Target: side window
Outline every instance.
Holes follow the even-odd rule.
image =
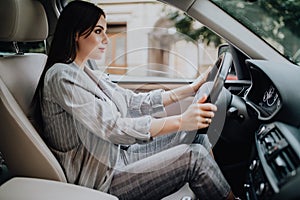
[[[9,42],[0,42],[0,54],[4,55],[5,54],[14,54],[19,52],[26,53],[46,53],[45,45],[44,41],[39,41],[41,42],[15,42],[17,43]]]
[[[98,5],[106,11],[107,17],[108,29],[107,33],[110,39],[105,58],[98,62],[99,67],[110,74],[140,77],[150,79],[154,77],[161,77],[173,79],[181,79],[183,80],[192,79],[196,77],[209,66],[213,65],[217,58],[217,47],[224,41],[201,24],[200,24],[176,9],[156,1],[143,1],[139,2],[133,1],[116,1],[112,2],[105,0]]]
[[[109,38],[110,42],[109,41],[110,44],[106,52],[105,62],[105,66],[108,66],[107,70],[106,68],[107,73],[112,74],[126,74],[128,65],[127,64],[127,54],[126,56],[127,48],[127,39],[126,24],[111,24],[113,25],[108,25],[107,34]]]

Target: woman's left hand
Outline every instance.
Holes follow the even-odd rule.
[[[203,83],[205,83],[207,79],[208,75],[212,68],[211,66],[203,73],[201,73],[201,74],[197,79],[192,82],[190,86],[192,87],[195,93],[196,93]]]

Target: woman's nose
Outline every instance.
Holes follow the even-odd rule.
[[[104,44],[108,44],[109,42],[109,38],[105,32],[102,40],[103,45]]]

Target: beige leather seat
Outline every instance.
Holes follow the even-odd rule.
[[[30,112],[30,105],[40,76],[47,58],[46,54],[36,53],[25,53],[16,55],[0,56],[0,151],[3,155],[10,171],[14,177],[9,180],[0,186],[0,199],[28,200],[51,199],[63,200],[68,199],[78,200],[83,199],[88,199],[117,200],[118,198],[108,194],[91,189],[66,183],[67,181],[63,171],[58,162],[41,138],[27,117]],[[48,27],[46,15],[42,5],[37,0],[0,0],[0,41],[10,42],[14,42],[42,41],[46,39],[48,32]]]
[[[0,56],[0,95],[1,99],[0,104],[0,149],[13,176],[31,177],[48,179],[66,182],[66,178],[60,165],[30,122],[27,117],[30,111],[30,104],[47,57],[45,54],[37,53],[26,53],[23,55]],[[45,12],[41,3],[35,0],[0,0],[0,41],[11,42],[21,42],[42,41],[46,39],[48,32],[48,26]]]

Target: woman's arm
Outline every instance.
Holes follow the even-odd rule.
[[[192,96],[195,94],[195,91],[191,85],[186,85],[175,89],[163,92],[162,95],[163,105],[166,106],[181,100],[187,97]]]
[[[152,115],[156,113],[164,111],[164,107],[162,97],[163,90],[159,89],[148,92],[142,92],[136,93],[131,90],[120,87],[118,84],[112,82],[107,75],[103,74],[103,72],[88,69],[90,68],[85,68],[85,70],[90,77],[104,90],[105,90],[107,95],[114,99],[120,105],[126,107],[128,113],[127,114],[128,117],[141,117],[147,115]],[[116,97],[116,95],[121,96],[121,98]]]
[[[170,104],[174,103],[187,97],[192,96],[196,93],[201,86],[206,80],[208,75],[211,70],[211,67],[209,67],[206,71],[199,76],[194,82],[189,85],[184,86],[171,90],[162,93],[163,105],[166,106]]]
[[[152,119],[150,129],[150,133],[152,137],[158,136],[178,131],[188,131],[200,129],[208,127],[211,122],[213,116],[214,118],[214,113],[217,109],[218,108],[214,105],[209,103],[203,103],[207,100],[207,96],[203,96],[197,103],[191,104],[188,108],[183,114],[179,115],[173,116],[157,119]]]

